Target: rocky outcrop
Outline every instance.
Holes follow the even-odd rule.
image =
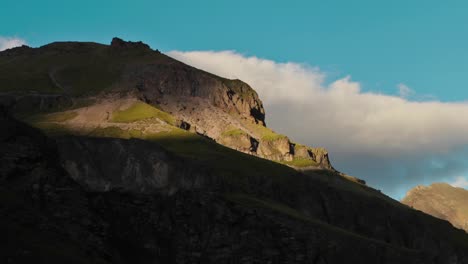
[[[321,167],[329,169],[333,169],[328,156],[328,152],[325,148],[319,147],[315,148],[309,148],[309,150],[312,155],[311,155],[313,158],[320,166]]]
[[[11,81],[7,80],[8,86],[19,81],[11,72],[36,72],[30,76],[21,75],[21,84],[12,87],[10,92],[0,96],[0,104],[8,106],[15,113],[30,113],[58,111],[72,107],[79,107],[79,101],[85,101],[90,98],[98,102],[103,98],[135,98],[157,107],[175,116],[182,128],[201,134],[231,148],[250,154],[273,160],[290,162],[296,158],[313,160],[321,168],[332,169],[327,154],[323,151],[295,150],[293,145],[286,136],[265,140],[261,131],[265,130],[265,111],[262,103],[256,92],[247,84],[239,80],[229,80],[189,66],[151,49],[147,44],[114,38],[109,46],[95,43],[73,42],[55,42],[39,48],[17,48],[0,53],[0,65],[4,65],[5,76],[11,76]],[[222,133],[233,127],[243,131],[247,134],[237,138],[227,137]],[[34,64],[37,60],[44,68],[28,69],[29,65]],[[14,56],[16,59],[15,68],[8,63]]]
[[[294,154],[291,143],[287,137],[281,137],[273,140],[267,139],[262,139],[259,141],[258,154],[262,157],[264,157],[272,160],[276,160],[283,161],[281,160],[290,161],[293,159],[293,154]]]
[[[255,155],[257,153],[258,141],[246,133],[231,134],[227,134],[225,133],[219,137],[218,142],[223,145],[242,152]]]
[[[449,221],[451,223],[456,227],[463,229],[468,232],[468,190],[461,188],[457,188],[445,183],[435,183],[428,186],[417,186],[409,191],[401,202],[415,209],[422,211],[435,217]]]
[[[114,49],[128,50],[129,49],[145,49],[149,50],[150,49],[149,45],[146,44],[140,41],[136,42],[129,41],[125,41],[119,38],[115,37],[114,37],[111,42],[110,47]]]

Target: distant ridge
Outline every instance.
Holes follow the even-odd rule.
[[[409,191],[402,201],[405,204],[419,210],[438,218],[446,220],[453,224],[456,227],[463,229],[468,232],[468,190],[461,188],[454,187],[445,183],[434,183],[428,186],[417,186]]]

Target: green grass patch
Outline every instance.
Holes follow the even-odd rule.
[[[312,166],[317,167],[318,165],[319,164],[315,161],[310,159],[302,158],[295,158],[291,161],[282,161],[281,163],[291,166],[296,167],[308,167]]]
[[[171,125],[175,125],[176,119],[171,115],[143,102],[137,102],[128,108],[121,111],[117,111],[113,113],[111,121],[121,123],[128,123],[146,119],[153,118],[157,118]]]
[[[146,49],[115,50],[109,46],[96,43],[84,42],[63,42],[59,43],[52,43],[39,48],[35,52],[31,49],[24,49],[13,56],[0,56],[0,92],[28,93],[32,91],[40,93],[63,93],[73,95],[92,95],[109,89],[120,80],[122,73],[128,65],[150,63],[165,63],[172,60],[162,54]]]
[[[231,130],[224,131],[221,135],[221,136],[228,137],[236,137],[244,135],[246,135],[248,134],[244,131],[240,129],[229,129]]]
[[[118,63],[119,59],[115,56],[109,56],[106,46],[94,43],[63,43],[59,44],[55,43],[43,47],[40,53],[20,55],[13,57],[0,57],[0,83],[1,91],[6,91],[25,92],[32,91],[50,93],[66,93],[76,95],[85,94],[94,91],[102,90],[110,86],[118,77],[122,66]]]
[[[243,122],[243,124],[257,136],[262,140],[267,141],[274,141],[279,139],[286,138],[286,136],[281,134],[279,134],[268,128],[267,127],[249,122]]]

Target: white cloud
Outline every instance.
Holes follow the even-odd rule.
[[[238,78],[250,84],[259,94],[264,103],[267,113],[267,124],[303,143],[323,145],[342,152],[370,152],[380,155],[397,154],[403,152],[414,152],[429,151],[435,153],[444,153],[458,146],[468,144],[468,119],[463,117],[468,116],[468,103],[446,103],[435,101],[418,102],[395,96],[360,91],[360,84],[351,80],[349,75],[326,86],[324,82],[326,74],[315,68],[295,63],[280,63],[255,57],[247,57],[232,51],[213,52],[209,51],[183,52],[172,51],[168,55],[194,66],[228,78]],[[404,96],[412,91],[404,84],[399,85]]]
[[[451,183],[450,184],[455,187],[458,187],[468,189],[468,180],[465,178],[461,176],[457,177],[456,177],[455,181],[454,181]]]
[[[0,36],[0,51],[1,51],[15,47],[25,45],[26,43],[27,42],[22,39],[14,37],[4,37]]]
[[[402,83],[398,84],[397,86],[400,97],[404,98],[408,98],[410,96],[414,94],[414,91],[406,85]]]
[[[326,74],[318,68],[295,63],[280,63],[255,57],[250,57],[231,51],[214,52],[210,51],[181,52],[172,51],[169,55],[186,63],[221,76],[240,79],[248,83],[257,91],[265,106],[268,126],[279,132],[287,135],[297,142],[313,146],[324,146],[329,150],[331,159],[335,167],[347,173],[363,178],[371,185],[398,199],[409,189],[419,184],[427,184],[432,182],[449,181],[455,176],[468,172],[468,117],[468,102],[446,103],[430,99],[413,101],[403,97],[367,92],[363,92],[359,83],[347,76],[326,84]],[[411,89],[402,83],[400,95],[411,95]]]

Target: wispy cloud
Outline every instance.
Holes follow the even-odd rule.
[[[465,177],[459,176],[454,180],[454,181],[450,183],[452,186],[457,187],[468,189],[468,181]]]
[[[299,142],[311,145],[321,145],[330,149],[332,161],[338,161],[338,167],[350,173],[356,173],[389,192],[395,194],[400,188],[408,188],[426,181],[439,181],[450,178],[468,169],[466,163],[459,160],[462,154],[455,156],[455,152],[465,154],[463,147],[468,145],[468,119],[460,117],[468,116],[468,103],[462,102],[445,103],[431,99],[427,101],[412,101],[408,98],[413,92],[406,84],[398,84],[399,96],[381,94],[361,91],[361,85],[348,76],[335,80],[330,85],[325,85],[326,73],[315,67],[294,63],[280,63],[251,56],[247,56],[231,51],[199,51],[189,52],[171,51],[169,55],[191,65],[228,78],[238,78],[250,84],[259,94],[264,103],[267,113],[267,123],[271,127]],[[440,165],[434,166],[434,159]]]
[[[397,85],[398,92],[401,98],[407,98],[414,94],[414,91],[406,85],[402,83],[401,83]]]
[[[6,37],[0,36],[0,51],[1,51],[26,44],[26,41],[20,38],[14,37]]]

